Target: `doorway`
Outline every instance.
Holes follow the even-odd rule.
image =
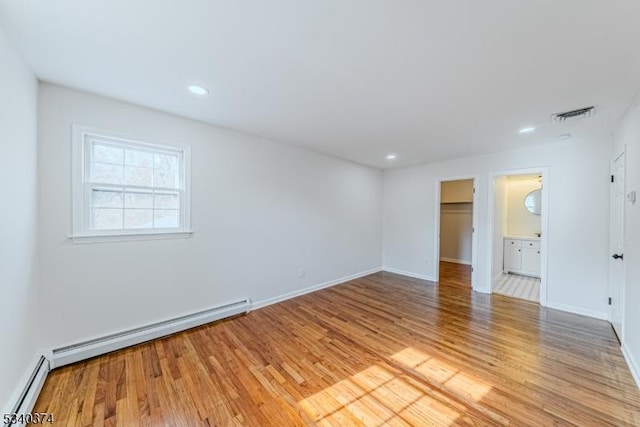
[[[476,213],[474,208],[475,194],[475,177],[469,178],[438,180],[438,203],[436,203],[437,212],[436,216],[438,235],[436,247],[437,260],[436,279],[440,285],[446,285],[469,289],[473,288],[474,280],[473,268],[474,262],[475,223]]]
[[[490,266],[487,280],[491,285],[492,292],[514,298],[523,299],[546,305],[546,247],[548,223],[547,217],[548,205],[547,185],[548,167],[538,169],[514,170],[493,173],[489,197],[489,242]]]
[[[609,259],[610,283],[609,288],[610,320],[619,341],[622,340],[623,325],[622,324],[624,304],[624,219],[625,193],[625,153],[623,152],[612,162],[611,169],[610,218],[610,246],[611,258]]]

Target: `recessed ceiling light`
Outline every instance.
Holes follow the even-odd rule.
[[[535,129],[535,127],[527,127],[519,130],[519,133],[523,134],[528,133],[530,133],[534,131]]]
[[[556,139],[561,140],[566,140],[571,138],[572,136],[572,134],[568,133],[564,134],[561,134],[556,136]]]
[[[207,95],[209,92],[209,90],[201,86],[197,85],[190,85],[188,88],[191,93],[198,95]]]
[[[388,160],[392,160],[396,159],[397,156],[394,154],[390,154],[386,156],[387,161]]]

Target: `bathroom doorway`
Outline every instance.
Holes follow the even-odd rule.
[[[492,292],[510,297],[528,300],[546,305],[546,242],[548,198],[545,183],[548,172],[546,168],[540,169],[499,172],[492,175],[493,184],[490,188],[490,196],[489,205],[491,213],[489,219],[491,264],[489,269]]]
[[[475,178],[470,178],[462,179],[440,180],[438,182],[437,225],[438,234],[436,250],[437,270],[436,276],[439,284],[471,289],[474,282],[474,270],[473,266],[475,234],[475,223],[476,213],[474,208],[475,190]]]

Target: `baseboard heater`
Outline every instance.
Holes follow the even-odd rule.
[[[43,354],[38,360],[33,371],[28,379],[24,389],[20,394],[16,403],[12,410],[11,414],[26,414],[31,412],[35,404],[50,369],[49,362]],[[22,423],[12,423],[10,420],[9,423],[4,423],[4,426],[23,425]]]
[[[91,340],[59,348],[53,349],[49,360],[51,369],[73,363],[161,337],[235,315],[246,313],[250,310],[251,304],[249,298],[203,311],[114,334]]]

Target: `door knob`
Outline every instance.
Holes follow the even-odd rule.
[[[623,254],[613,254],[612,257],[614,259],[619,259],[623,260]]]

